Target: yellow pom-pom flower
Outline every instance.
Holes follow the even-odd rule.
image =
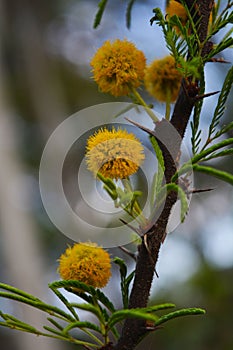
[[[146,60],[144,53],[136,48],[134,44],[126,40],[117,39],[113,42],[107,41],[97,51],[90,63],[93,68],[93,77],[102,92],[112,94],[114,97],[128,95],[132,88],[137,88],[141,83],[143,79]]]
[[[183,26],[185,26],[188,20],[188,15],[184,6],[176,0],[170,0],[166,8],[166,12],[169,17],[176,15],[179,17],[181,22]],[[213,19],[213,15],[211,11],[209,21],[209,28],[211,24]],[[178,34],[179,32],[179,30],[176,26],[176,30]],[[216,6],[216,4],[213,5]]]
[[[59,260],[59,266],[58,270],[62,279],[67,280],[77,280],[86,284],[93,287],[101,288],[105,286],[108,282],[111,275],[111,261],[110,256],[107,251],[93,243],[87,242],[89,243],[77,243],[72,246],[67,248],[64,254],[62,254]]]
[[[174,58],[171,56],[167,56],[162,59],[155,60],[146,68],[144,82],[145,82],[145,86],[148,92],[160,102],[168,102],[166,101],[174,102],[177,98],[182,77],[180,72],[177,70]]]
[[[182,24],[185,25],[188,19],[188,16],[186,11],[183,5],[178,2],[175,0],[170,0],[168,5],[166,9],[166,13],[167,13],[169,17],[176,15],[179,17]]]
[[[144,150],[140,141],[136,138],[134,134],[128,132],[120,128],[116,129],[114,127],[110,130],[103,128],[100,129],[88,138],[86,150],[87,150],[86,159],[88,169],[96,176],[97,172],[101,173],[104,177],[114,179],[123,179],[137,172],[144,159]]]

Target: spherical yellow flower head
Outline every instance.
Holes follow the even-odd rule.
[[[120,40],[118,39],[113,42],[107,41],[97,51],[91,61],[93,76],[101,91],[105,93],[109,93],[116,97],[121,96],[128,95],[131,87],[136,88],[140,85],[143,79],[146,60],[143,52],[137,49],[134,44],[126,40]]]
[[[97,287],[101,288],[106,285],[111,275],[111,261],[108,252],[100,247],[93,243],[78,243],[71,247],[67,248],[64,254],[62,254],[59,260],[60,264],[58,270],[62,279],[67,280],[77,280],[86,284],[93,287]]]
[[[93,172],[95,177],[98,171],[100,173],[105,177],[114,179],[125,178],[137,172],[144,159],[144,152],[142,144],[135,136],[135,135],[119,128],[117,130],[113,127],[111,131],[105,128],[100,129],[87,139],[87,147],[86,160],[88,169]]]
[[[186,11],[183,5],[178,2],[175,0],[170,0],[168,5],[166,9],[166,13],[167,13],[169,17],[176,15],[179,17],[182,24],[185,25],[188,19],[188,16]]]
[[[184,27],[188,20],[188,15],[183,5],[175,0],[170,0],[168,5],[166,8],[166,12],[169,17],[176,15],[179,17],[181,22]],[[212,13],[211,11],[209,21],[209,25],[212,23],[213,17]],[[180,32],[178,28],[177,27],[175,28],[177,32],[178,33]],[[213,5],[216,6],[216,4]]]
[[[148,92],[159,101],[166,102],[169,97],[170,102],[174,102],[177,98],[182,77],[180,72],[178,71],[176,67],[174,58],[171,56],[167,56],[162,59],[155,60],[146,68],[144,82],[145,80],[145,86]]]

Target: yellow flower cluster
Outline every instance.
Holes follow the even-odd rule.
[[[179,17],[181,22],[184,27],[188,20],[188,15],[183,5],[176,0],[170,0],[166,8],[166,12],[169,17],[176,15]],[[213,16],[211,11],[209,21],[209,28],[213,20]],[[176,31],[179,32],[179,30],[180,29],[176,28]],[[216,6],[215,3],[214,6]]]
[[[174,58],[171,56],[167,56],[162,59],[155,60],[146,68],[144,82],[145,82],[145,86],[148,92],[159,101],[164,102],[171,101],[169,102],[174,102],[177,98],[182,77],[180,72],[177,70]]]
[[[90,286],[102,288],[106,285],[108,281],[111,276],[111,262],[110,257],[107,251],[93,243],[78,243],[73,245],[73,247],[68,247],[63,255],[62,254],[59,260],[59,266],[58,270],[62,279],[67,280],[77,280],[81,282],[85,283]]]
[[[171,17],[175,15],[176,15],[179,17],[182,24],[185,25],[188,19],[188,16],[186,11],[183,5],[178,2],[175,0],[170,0],[166,9],[166,13]]]
[[[143,79],[146,60],[143,52],[137,49],[134,44],[126,40],[120,40],[118,39],[113,42],[107,41],[97,51],[91,61],[91,65],[93,68],[93,77],[102,92],[112,94],[114,97],[128,95],[132,88],[137,88],[141,83]]]
[[[113,179],[126,178],[136,172],[144,159],[143,147],[140,141],[135,136],[135,135],[119,128],[117,130],[113,127],[111,131],[105,128],[100,129],[88,138],[86,150],[87,150],[86,159],[88,169],[96,176],[97,172],[100,172],[104,177]]]

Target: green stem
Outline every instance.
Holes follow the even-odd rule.
[[[219,179],[229,183],[229,184],[233,185],[233,175],[223,171],[207,166],[201,166],[196,164],[194,165],[193,166],[193,170],[196,171],[204,173],[214,177],[219,178]]]
[[[135,88],[131,87],[131,91],[140,105],[141,105],[146,108],[145,109],[147,113],[151,118],[154,122],[159,122],[159,120],[152,110],[146,103],[142,97]]]

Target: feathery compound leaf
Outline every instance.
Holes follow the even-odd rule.
[[[184,309],[178,310],[160,317],[158,321],[156,321],[155,326],[161,325],[162,324],[172,319],[179,317],[185,316],[196,315],[205,314],[205,310],[198,308],[186,308],[188,309]]]
[[[67,308],[73,315],[78,321],[79,319],[79,318],[75,311],[70,305],[69,301],[64,297],[62,293],[60,293],[58,289],[50,285],[50,288],[54,293],[64,304]]]
[[[50,284],[49,283],[49,287],[54,291],[54,289],[59,288],[65,288],[72,292],[71,288],[74,288],[78,291],[74,291],[76,295],[77,294],[80,294],[80,297],[89,302],[89,303],[93,302],[93,297],[95,298],[95,302],[97,300],[101,302],[109,311],[114,312],[115,310],[114,306],[112,303],[103,292],[90,286],[89,286],[82,282],[80,282],[76,280],[60,280],[62,281],[57,281]],[[88,293],[92,296],[90,297],[83,293]]]
[[[34,300],[28,299],[20,295],[13,294],[5,292],[0,292],[0,297],[7,298],[5,299],[15,300],[22,303],[32,306],[37,309],[47,313],[52,313],[57,316],[55,317],[59,317],[62,319],[68,320],[71,321],[75,321],[75,320],[71,315],[67,313],[55,306],[48,304],[45,303],[41,301]]]
[[[98,298],[98,301],[102,303],[109,311],[114,312],[115,310],[115,308],[113,304],[107,297],[103,292],[98,289],[96,289],[94,294],[93,295],[97,300]]]
[[[52,318],[51,317],[47,317],[47,320],[51,323],[58,329],[61,331],[63,331],[63,327],[57,322]]]
[[[175,304],[171,303],[163,303],[165,304],[161,304],[150,306],[145,308],[141,308],[142,311],[145,312],[151,313],[152,312],[163,310],[170,308],[174,308],[175,306]]]
[[[127,267],[123,259],[118,258],[120,257],[115,257],[113,261],[113,262],[119,266],[120,270],[121,279],[126,277],[127,273]]]
[[[156,137],[150,136],[150,141],[154,149],[158,162],[158,172],[154,174],[154,176],[151,191],[151,196],[150,201],[151,211],[153,211],[155,202],[158,194],[161,189],[162,183],[163,181],[165,168],[163,155],[161,150],[157,142],[155,138]]]
[[[203,99],[202,99],[196,103],[194,107],[193,120],[192,122],[191,120],[191,126],[192,134],[191,138],[192,150],[193,154],[196,154],[198,151],[201,140],[201,135],[202,131],[199,128],[200,116],[202,108],[203,103]],[[204,94],[205,90],[205,82],[204,69],[201,70],[200,79],[200,88],[199,95]]]
[[[151,320],[149,321],[156,322],[159,318],[159,317],[155,315],[141,311],[141,309],[123,309],[125,310],[116,311],[109,319],[108,325],[110,329],[112,327],[117,323],[120,322],[125,319],[128,318],[137,318],[147,320]]]
[[[207,166],[201,166],[197,164],[193,165],[193,170],[196,171],[204,173],[217,178],[230,184],[233,185],[233,175],[227,172],[223,171]]]
[[[1,323],[1,325],[5,325],[7,327],[16,329],[28,332],[35,334],[39,334],[39,331],[35,328],[29,324],[25,323],[13,316],[8,314],[4,314],[4,313],[0,311],[0,316],[5,322]]]
[[[95,290],[93,287],[89,286],[82,282],[75,280],[59,280],[61,281],[56,281],[49,284],[49,288],[53,289],[54,288],[65,288],[69,289],[74,288],[84,293],[85,292],[92,294]]]
[[[7,290],[18,295],[20,295],[28,299],[30,299],[35,301],[39,301],[41,300],[36,297],[30,294],[25,292],[25,291],[18,289],[10,285],[2,283],[0,283],[0,288],[6,290]]]
[[[228,5],[230,4],[228,3],[227,7],[224,8],[222,12],[223,13],[220,13],[216,19],[215,21],[215,18],[213,18],[214,22],[212,26],[211,25],[211,30],[208,39],[214,35],[220,30],[230,23],[233,23],[233,12],[228,12],[228,8],[229,10],[231,6],[232,8],[232,2],[229,7]],[[219,7],[218,4],[217,7]]]
[[[101,21],[106,5],[108,1],[109,0],[101,0],[98,5],[98,9],[99,8],[96,14],[93,26],[94,29],[96,29],[99,25]]]
[[[206,161],[217,158],[225,156],[232,155],[233,153],[233,148],[229,148],[231,149],[227,149],[220,152],[215,152],[208,157],[207,157],[203,160]]]
[[[89,303],[71,303],[72,307],[73,307],[83,310],[87,311],[94,314],[98,319],[102,320],[102,315],[100,311],[99,307],[93,305]]]
[[[233,43],[233,38],[226,38],[226,39],[221,41],[218,45],[213,48],[210,53],[205,59],[205,62],[207,62],[214,56],[215,56],[226,49],[232,47]]]
[[[207,141],[211,139],[211,137],[215,131],[218,124],[219,124],[220,120],[224,113],[225,109],[226,101],[230,92],[232,86],[233,80],[233,65],[228,72],[224,82],[223,85],[222,90],[219,96],[216,108],[211,123],[209,127],[208,139]]]
[[[86,321],[79,321],[71,323],[65,327],[63,332],[66,333],[67,333],[71,330],[75,328],[79,328],[81,329],[85,328],[93,330],[101,334],[102,334],[101,329],[96,325],[90,322]]]
[[[233,129],[233,121],[229,123],[230,124],[224,125],[219,131],[218,130],[214,136],[214,140],[215,139],[227,132]]]
[[[196,165],[201,161],[205,161],[207,157],[208,156],[212,154],[219,149],[230,145],[233,144],[233,138],[229,138],[229,139],[224,140],[202,151],[198,154],[197,154],[190,160],[182,165],[181,167],[172,178],[173,183],[174,182],[177,181],[178,177],[188,172],[193,169],[194,165]]]
[[[134,276],[135,272],[136,271],[131,272],[127,277],[127,267],[123,260],[117,257],[114,260],[115,263],[119,265],[120,269],[121,281],[121,287],[122,299],[124,308],[126,308],[128,307],[129,295],[129,286]]]

